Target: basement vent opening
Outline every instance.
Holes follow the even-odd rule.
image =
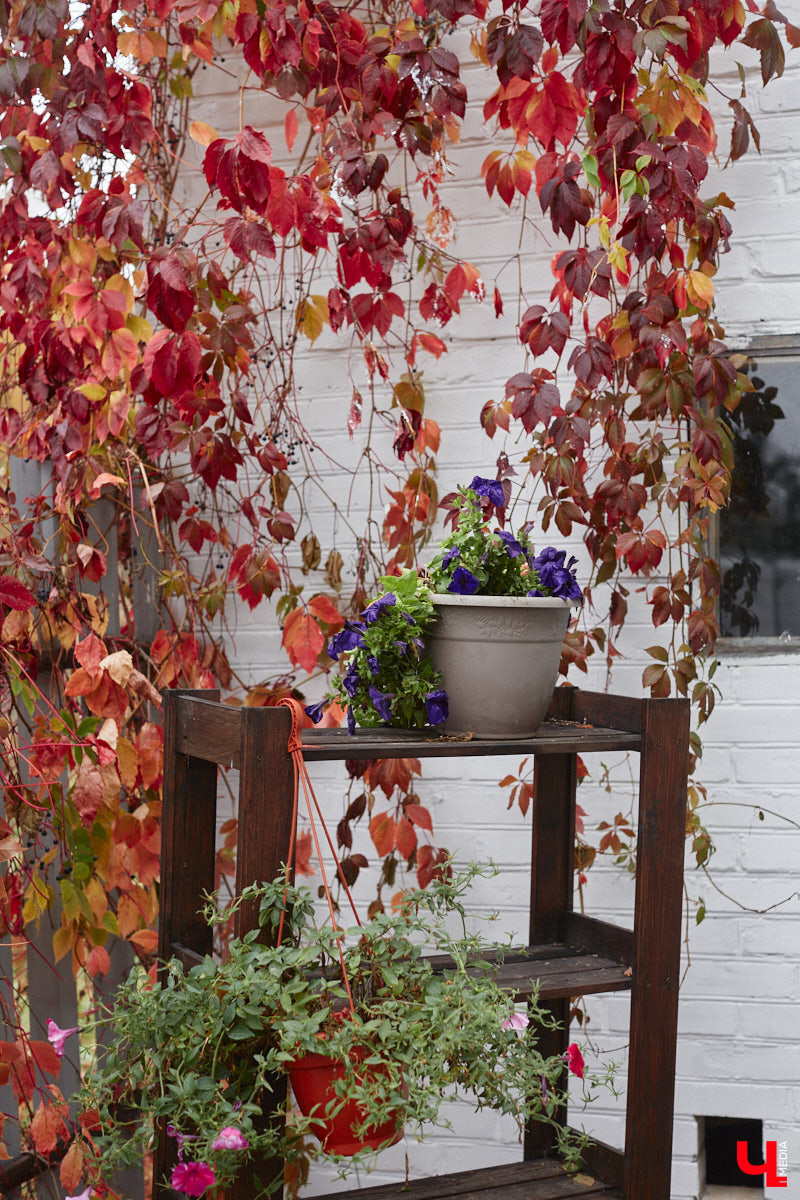
[[[756,1195],[764,1195],[763,1174],[751,1175],[740,1171],[737,1162],[737,1142],[747,1142],[747,1161],[754,1166],[764,1163],[763,1136],[763,1124],[761,1120],[737,1118],[713,1117],[708,1116],[701,1119],[704,1148],[706,1192],[702,1193],[710,1198],[730,1195],[732,1199],[741,1196],[741,1200],[755,1200]],[[732,1189],[729,1193],[719,1189]]]

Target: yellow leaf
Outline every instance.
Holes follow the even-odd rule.
[[[699,309],[705,309],[711,306],[714,296],[714,288],[713,281],[701,271],[688,271],[687,280],[687,291],[690,301]]]
[[[131,314],[126,318],[126,327],[133,335],[137,341],[146,342],[152,338],[154,331],[152,326],[146,318],[137,315]]]
[[[116,744],[117,764],[121,782],[124,787],[130,791],[135,785],[138,768],[138,755],[135,747],[127,738],[119,737]]]
[[[192,121],[188,131],[191,138],[196,142],[204,146],[208,146],[220,137],[219,133],[212,127],[206,123],[201,121]]]
[[[320,295],[310,295],[299,303],[297,311],[297,328],[313,343],[320,334],[325,324],[329,324],[329,313],[327,297]]]
[[[39,918],[49,907],[55,897],[55,893],[51,887],[42,885],[41,880],[34,879],[26,891],[23,906],[23,920],[26,925],[30,922]]]
[[[79,386],[77,390],[81,392],[89,400],[95,402],[103,400],[106,395],[106,389],[99,384],[90,382]]]
[[[62,926],[53,933],[53,949],[55,961],[59,961],[68,954],[71,953],[77,937],[77,929],[73,926]]]

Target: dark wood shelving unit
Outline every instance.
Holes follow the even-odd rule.
[[[356,1191],[360,1200],[540,1200],[585,1196],[619,1200],[669,1200],[689,737],[689,702],[683,699],[643,700],[558,688],[545,724],[527,740],[434,736],[426,732],[316,730],[302,733],[306,762],[403,757],[468,757],[510,754],[534,755],[529,945],[505,956],[497,975],[512,997],[524,1001],[538,981],[539,995],[561,1025],[539,1037],[543,1054],[563,1054],[568,1044],[570,998],[620,990],[632,993],[625,1152],[594,1142],[585,1153],[582,1174],[571,1179],[555,1160],[552,1129],[534,1122],[524,1134],[523,1162]],[[166,692],[159,957],[177,956],[187,968],[211,950],[210,933],[199,912],[203,892],[213,890],[218,766],[240,770],[236,890],[278,874],[289,843],[294,771],[288,749],[291,719],[286,708],[236,708],[219,703],[218,692]],[[630,751],[640,754],[634,929],[630,930],[573,911],[577,757],[598,751]],[[163,1178],[171,1164],[172,1145],[162,1136],[156,1151],[155,1179]],[[255,908],[242,906],[235,931],[240,936],[257,925]],[[265,1160],[254,1172],[263,1180],[278,1177],[283,1163]],[[235,1200],[252,1200],[256,1188],[243,1179],[237,1186]],[[159,1200],[176,1195],[161,1185],[154,1193]]]

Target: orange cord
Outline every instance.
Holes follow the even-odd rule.
[[[290,871],[295,851],[299,801],[299,784],[302,784],[308,815],[333,929],[338,933],[342,932],[336,920],[334,906],[328,883],[314,815],[315,809],[332,854],[339,878],[345,890],[357,925],[361,924],[352,895],[342,872],[341,865],[314,792],[302,753],[301,726],[303,711],[299,702],[291,697],[284,697],[278,703],[278,707],[287,707],[291,714],[292,722],[288,744],[293,763],[294,781],[294,799],[289,851],[286,867],[286,881],[284,893],[284,910],[281,914],[276,944],[281,944]],[[344,960],[341,938],[336,938],[343,978],[349,1001],[351,1012],[355,1009]]]

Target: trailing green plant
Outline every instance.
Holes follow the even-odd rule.
[[[309,1150],[309,1139],[319,1122],[285,1107],[275,1083],[303,1054],[321,1052],[345,1066],[323,1114],[331,1117],[350,1101],[358,1105],[357,1135],[392,1120],[413,1137],[447,1123],[444,1104],[466,1095],[475,1106],[510,1114],[521,1126],[532,1119],[552,1125],[567,1167],[576,1168],[585,1138],[559,1124],[568,1072],[583,1076],[583,1059],[576,1045],[564,1056],[543,1056],[537,1046],[537,1032],[554,1024],[534,995],[520,1012],[496,981],[497,968],[509,946],[468,931],[464,897],[474,877],[488,871],[473,865],[461,873],[435,880],[428,889],[406,894],[400,906],[344,933],[330,924],[315,925],[310,891],[287,886],[284,878],[249,888],[238,900],[259,898],[261,928],[233,941],[224,963],[209,957],[185,973],[178,962],[169,962],[156,984],[135,971],[118,994],[113,1014],[99,1014],[94,1023],[110,1033],[79,1095],[86,1126],[83,1159],[86,1178],[93,1187],[123,1165],[139,1162],[159,1122],[177,1142],[179,1161],[171,1175],[171,1186],[196,1196],[213,1186],[230,1186],[261,1155],[285,1157],[289,1163],[322,1150]],[[229,916],[209,901],[205,914],[212,926]],[[428,954],[448,955],[448,966],[434,966]],[[273,938],[281,927],[280,945],[262,945],[264,933]],[[359,1152],[359,1164],[372,1152]]]

